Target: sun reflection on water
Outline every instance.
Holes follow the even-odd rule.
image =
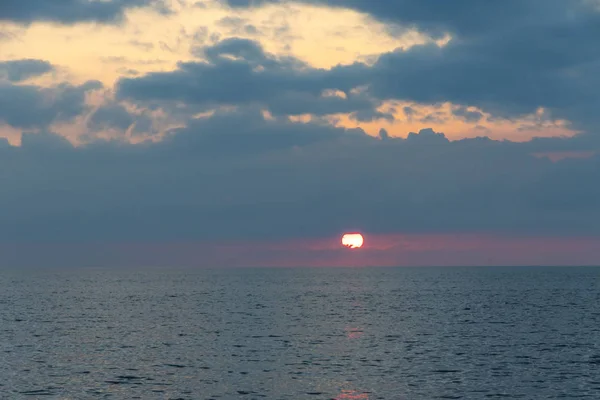
[[[352,390],[342,390],[342,391],[338,396],[333,399],[336,400],[367,400],[369,399],[368,394],[364,393],[360,393],[356,391]]]

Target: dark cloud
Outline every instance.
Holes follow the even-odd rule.
[[[458,106],[452,110],[452,114],[470,123],[478,123],[483,117],[482,112],[469,110],[465,107]]]
[[[24,132],[21,136],[21,146],[31,152],[51,152],[67,150],[73,150],[72,144],[64,137],[51,132],[44,131],[40,133]]]
[[[37,76],[45,74],[54,70],[54,67],[48,61],[35,59],[20,59],[22,60],[0,61],[0,80],[3,78],[11,82],[18,82]]]
[[[37,21],[49,21],[67,24],[73,24],[81,22],[89,22],[112,23],[123,20],[125,11],[133,8],[148,7],[164,14],[170,13],[163,0],[108,0],[104,1],[86,0],[1,0],[0,5],[0,21],[8,21],[27,24]]]
[[[45,127],[56,121],[67,121],[82,114],[88,107],[85,102],[85,96],[88,91],[103,88],[102,84],[97,81],[89,81],[81,85],[76,86],[66,83],[47,88],[31,85],[16,85],[9,83],[0,83],[0,122],[19,128],[38,128]]]
[[[446,122],[447,122],[447,116],[445,112],[441,111],[433,111],[435,112],[430,113],[419,119],[419,123],[420,122],[427,125],[430,124],[442,124]]]
[[[231,112],[217,112],[210,118],[192,121],[187,127],[174,130],[171,136],[165,140],[165,148],[176,149],[193,152],[204,158],[222,158],[227,156],[240,157],[271,153],[282,150],[310,146],[325,141],[339,140],[345,138],[357,141],[367,141],[371,139],[361,129],[347,130],[339,129],[327,124],[314,124],[292,123],[284,118],[267,121],[259,110],[239,110]]]
[[[197,56],[205,58],[206,62],[182,62],[178,64],[179,69],[171,72],[156,72],[137,78],[121,78],[117,85],[117,94],[119,98],[145,102],[181,102],[189,105],[193,104],[209,108],[221,105],[259,105],[278,115],[294,115],[307,114],[324,115],[340,113],[362,112],[356,116],[369,115],[371,119],[390,116],[377,114],[375,110],[381,103],[370,97],[364,92],[357,93],[349,91],[364,79],[360,73],[352,77],[353,71],[341,68],[333,71],[314,69],[294,58],[278,57],[264,52],[259,44],[251,40],[232,38],[220,42],[213,46],[199,48],[194,51]],[[323,93],[328,90],[337,90],[344,92],[344,96],[328,96]]]
[[[582,2],[577,0],[511,0],[482,2],[478,0],[457,0],[450,2],[442,2],[435,0],[381,0],[377,1],[369,0],[225,0],[231,7],[240,8],[260,6],[264,4],[281,3],[301,3],[314,4],[353,9],[370,15],[383,21],[396,23],[406,27],[415,28],[433,35],[440,37],[447,33],[456,34],[463,36],[476,36],[490,31],[504,30],[516,24],[524,25],[542,22],[564,17],[566,9],[579,9]]]
[[[100,133],[112,129],[111,134],[117,133],[121,139],[125,138],[125,133],[140,137],[154,136],[162,133],[155,123],[155,119],[149,110],[128,110],[123,103],[117,103],[113,101],[107,101],[102,105],[89,114],[86,120],[88,131],[79,137],[80,141],[87,143],[96,141]],[[174,118],[170,114],[169,117]]]
[[[365,107],[359,111],[355,111],[350,114],[350,118],[360,122],[372,122],[376,120],[386,120],[389,122],[393,122],[395,119],[393,113],[387,112],[381,112],[367,107]]]
[[[424,145],[431,145],[448,144],[450,140],[448,140],[443,133],[438,133],[434,131],[430,128],[425,128],[427,129],[422,129],[419,133],[411,132],[408,135],[406,139],[406,143],[414,143]]]
[[[409,122],[413,120],[414,117],[419,115],[419,112],[413,107],[408,106],[404,106],[402,109],[404,115]]]
[[[444,48],[432,43],[382,55],[372,68],[359,64],[331,73],[329,79],[335,81],[341,73],[351,76],[363,76],[370,86],[369,94],[376,99],[404,100],[424,104],[435,104],[449,102],[461,107],[458,114],[474,123],[479,115],[460,111],[471,105],[497,118],[515,119],[535,112],[540,107],[545,107],[554,118],[571,120],[575,129],[592,130],[600,121],[596,111],[600,106],[600,77],[596,72],[600,63],[600,14],[590,1],[570,0],[520,0],[496,1],[462,0],[441,3],[435,0],[408,0],[386,1],[358,0],[306,0],[300,2],[356,9],[388,22],[392,22],[440,37],[449,32],[453,39]],[[232,7],[256,6],[273,1],[228,0]]]
[[[573,137],[539,137],[520,144],[520,148],[527,149],[532,152],[559,152],[564,151],[571,152],[596,151],[600,150],[600,141],[597,132],[580,133]]]
[[[111,104],[100,107],[92,113],[88,121],[88,127],[93,130],[112,129],[126,130],[133,124],[134,119],[126,109],[121,105],[115,104]]]
[[[143,113],[136,116],[135,120],[135,124],[132,133],[134,135],[154,135],[160,133],[154,126],[153,120],[151,116],[147,113]]]
[[[193,121],[188,127],[172,131],[163,142],[132,145],[119,142],[97,142],[75,149],[51,135],[24,135],[22,147],[0,148],[0,169],[20,172],[17,180],[13,174],[0,174],[3,195],[0,199],[0,240],[7,241],[178,240],[306,237],[336,235],[345,229],[361,229],[372,233],[403,232],[483,232],[521,234],[562,234],[585,235],[600,234],[600,193],[594,184],[600,177],[600,156],[555,162],[531,156],[541,143],[514,143],[472,138],[450,143],[442,134],[426,129],[405,139],[393,139],[383,133],[376,139],[359,130],[350,131],[325,125],[293,123],[283,118],[267,120],[257,111],[237,111],[233,113],[220,112],[212,117]],[[555,139],[554,148],[569,148],[570,139]],[[596,138],[595,149],[600,150],[600,143]]]
[[[597,110],[600,106],[600,76],[596,73],[600,60],[600,14],[576,1],[544,1],[526,0],[517,2],[509,1],[500,12],[494,4],[468,1],[461,1],[459,5],[441,6],[437,3],[405,1],[395,2],[338,2],[332,5],[353,7],[365,11],[387,10],[386,14],[408,20],[412,14],[415,26],[437,23],[441,29],[451,29],[456,36],[444,47],[431,43],[382,54],[372,66],[359,63],[325,70],[312,68],[293,58],[282,58],[266,53],[256,42],[236,38],[224,40],[211,47],[198,47],[193,52],[207,62],[180,63],[177,71],[150,74],[143,77],[119,80],[118,90],[121,97],[137,100],[170,100],[205,106],[259,104],[278,115],[349,113],[356,120],[391,119],[391,115],[377,111],[383,100],[399,100],[424,105],[454,104],[453,115],[475,124],[484,116],[480,111],[469,111],[469,106],[490,114],[491,120],[505,119],[516,120],[545,108],[545,115],[569,121],[574,129],[592,131],[600,121]],[[419,118],[421,122],[427,124],[444,122],[445,115],[434,113]],[[335,89],[346,93],[346,98],[321,96],[326,89]],[[494,17],[503,23],[478,23]],[[483,20],[473,23],[474,15],[482,16]],[[358,92],[350,90],[360,86],[367,88]],[[230,18],[227,23],[241,23]],[[471,14],[457,11],[470,10]],[[431,15],[423,12],[431,9]]]
[[[600,62],[600,51],[594,42],[600,37],[600,14],[584,19],[577,19],[553,35],[545,35],[539,32],[537,39],[528,28],[494,37],[485,37],[480,39],[451,41],[447,46],[441,48],[435,45],[416,46],[407,51],[400,50],[381,56],[372,69],[371,93],[375,98],[413,101],[424,104],[448,102],[464,106],[475,106],[498,117],[507,118],[516,118],[536,112],[539,107],[543,107],[556,117],[570,120],[577,126],[590,126],[597,122],[597,113],[591,111],[600,105],[600,81],[588,64]],[[568,49],[568,43],[573,43],[573,49]]]
[[[381,140],[388,140],[390,138],[389,134],[387,130],[383,128],[381,128],[378,135]]]

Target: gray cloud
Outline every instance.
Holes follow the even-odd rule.
[[[353,75],[353,71],[341,68],[330,71],[311,68],[298,60],[290,57],[278,57],[264,52],[258,43],[246,39],[232,38],[220,42],[213,46],[196,48],[195,55],[206,58],[207,62],[179,62],[177,71],[152,73],[138,78],[121,78],[117,85],[117,94],[119,98],[147,102],[181,102],[210,108],[221,105],[261,105],[277,115],[292,115],[307,114],[324,115],[340,113],[360,112],[373,118],[390,117],[378,114],[373,110],[381,104],[363,92],[355,93],[349,91],[365,79],[360,72]],[[347,97],[323,96],[323,92],[328,89],[341,90]]]
[[[86,119],[88,131],[79,137],[80,141],[87,143],[93,142],[98,139],[99,133],[108,130],[113,130],[112,134],[117,133],[120,139],[124,139],[126,133],[135,136],[154,136],[164,132],[159,129],[160,123],[151,114],[149,110],[141,110],[129,111],[124,104],[111,101],[107,101],[101,106],[95,109]],[[175,117],[169,114],[169,118],[175,118]]]
[[[152,135],[160,133],[154,126],[152,117],[146,113],[142,113],[141,115],[137,115],[135,119],[135,124],[131,134],[138,135]]]
[[[363,75],[370,85],[370,95],[378,99],[406,100],[426,104],[450,102],[462,107],[475,106],[497,118],[516,118],[535,112],[540,106],[548,109],[554,117],[571,121],[576,129],[592,130],[600,121],[596,111],[600,106],[600,77],[596,72],[600,63],[600,13],[589,2],[577,0],[515,0],[501,1],[458,0],[442,4],[435,0],[408,0],[386,1],[354,0],[299,0],[300,2],[350,8],[367,13],[384,21],[400,24],[405,28],[413,28],[437,37],[450,33],[454,38],[443,49],[432,43],[382,55],[372,69],[359,64],[348,68],[343,73],[352,76]],[[227,0],[232,7],[247,7],[276,2],[271,0]],[[462,115],[475,121],[475,114]],[[336,73],[332,72],[331,80],[336,80]]]
[[[3,78],[11,82],[17,82],[25,80],[29,78],[45,74],[54,70],[54,67],[48,61],[33,59],[20,59],[22,60],[0,61],[0,80]]]
[[[294,123],[282,118],[267,122],[259,111],[250,109],[231,112],[217,112],[211,118],[197,120],[190,123],[188,127],[172,131],[173,135],[165,141],[166,147],[185,149],[209,158],[229,156],[241,157],[269,153],[286,149],[309,146],[325,141],[339,140],[347,137],[356,141],[367,141],[371,139],[361,129],[345,130],[333,127],[329,125]]]
[[[0,5],[0,21],[8,21],[27,24],[37,21],[49,21],[67,24],[73,24],[81,22],[89,22],[112,23],[120,21],[124,18],[124,14],[127,9],[145,7],[149,7],[164,14],[170,12],[163,0],[116,0],[100,1],[78,0],[1,0]]]
[[[560,139],[515,143],[473,138],[450,143],[442,134],[427,130],[411,134],[406,140],[390,138],[383,133],[380,139],[367,136],[360,130],[350,131],[325,125],[293,123],[285,119],[265,120],[258,111],[241,110],[191,122],[188,127],[172,131],[163,142],[132,145],[119,142],[97,142],[75,149],[51,134],[24,136],[23,147],[0,147],[0,168],[19,172],[18,180],[9,174],[0,175],[0,185],[4,188],[0,203],[0,240],[11,241],[171,240],[269,238],[333,235],[347,229],[360,229],[374,233],[397,232],[476,232],[591,235],[600,233],[600,192],[593,183],[600,179],[600,157],[566,160],[556,163],[530,154],[545,149],[570,149],[571,143],[584,139]],[[591,136],[583,147],[600,151],[598,136]]]
[[[18,85],[0,82],[0,121],[12,126],[20,128],[26,128],[45,127],[56,121],[68,121],[81,114],[88,108],[85,102],[85,96],[88,91],[102,88],[102,83],[95,81],[89,81],[81,85],[76,86],[66,83],[47,88],[31,85]]]
[[[407,135],[406,142],[409,143],[413,143],[425,145],[435,145],[448,144],[449,140],[445,136],[443,133],[438,133],[434,131],[430,128],[425,128],[427,129],[422,129],[419,133],[411,132]]]
[[[88,121],[88,127],[93,130],[98,130],[112,128],[123,130],[126,130],[133,124],[134,120],[130,113],[121,105],[115,104],[111,104],[100,107],[92,113]]]
[[[596,44],[600,36],[600,14],[576,1],[544,2],[544,8],[538,0],[510,1],[499,10],[491,3],[478,3],[474,12],[475,3],[464,0],[457,6],[434,6],[428,1],[374,2],[350,1],[343,4],[359,9],[406,19],[413,15],[415,27],[437,23],[439,28],[453,31],[457,36],[444,47],[428,44],[383,54],[371,67],[361,63],[324,70],[311,68],[292,58],[281,59],[266,53],[257,43],[242,39],[228,39],[209,47],[195,49],[196,54],[208,62],[182,63],[177,71],[151,74],[135,79],[123,79],[118,83],[121,97],[136,99],[175,100],[209,107],[222,104],[261,104],[275,113],[290,115],[308,113],[323,115],[341,112],[350,113],[359,120],[391,117],[376,111],[383,100],[398,100],[429,105],[451,102],[455,105],[454,115],[474,124],[482,118],[482,113],[466,110],[470,105],[490,114],[492,119],[517,119],[536,112],[542,106],[551,117],[571,121],[574,129],[592,131],[600,121],[596,111],[600,106],[600,78],[596,72],[600,59],[600,48]],[[325,89],[337,89],[347,93],[348,99],[320,97],[320,93]],[[478,19],[458,10],[470,10],[481,16],[483,22],[496,17],[496,23],[471,22]],[[422,123],[433,123],[440,120],[441,115],[421,116]],[[366,90],[355,96],[349,89],[364,85]],[[431,15],[423,12],[433,6]],[[246,2],[237,2],[234,6],[243,6]]]
[[[73,150],[72,144],[64,137],[54,133],[46,131],[40,133],[24,132],[21,137],[21,145],[30,152],[37,153],[37,152],[44,153],[65,150]]]
[[[350,114],[350,118],[360,122],[372,122],[376,120],[387,120],[388,122],[392,122],[396,119],[393,114],[388,112],[381,112],[371,108],[365,107],[359,111],[355,111]]]
[[[391,99],[412,101],[424,104],[448,102],[464,106],[475,106],[498,117],[516,118],[533,113],[540,107],[545,107],[556,117],[570,120],[577,126],[589,127],[598,122],[597,115],[593,110],[600,105],[600,81],[589,67],[589,63],[600,62],[600,54],[594,41],[600,37],[600,30],[595,31],[600,22],[600,14],[593,24],[590,17],[588,29],[590,34],[573,35],[566,42],[584,41],[578,47],[587,49],[570,50],[554,39],[540,38],[537,42],[531,39],[532,34],[524,30],[511,34],[505,34],[500,38],[485,38],[480,40],[451,42],[446,47],[440,48],[434,45],[416,46],[407,51],[397,51],[381,56],[370,72],[372,76],[370,89],[373,96],[380,99]],[[557,53],[555,58],[535,49],[544,49],[549,53]],[[353,67],[364,70],[365,75],[369,73],[364,66]],[[529,46],[522,44],[528,38]],[[561,36],[569,35],[567,29]]]
[[[452,112],[453,115],[463,119],[467,122],[473,123],[477,123],[478,122],[483,118],[483,114],[477,111],[471,111],[464,107],[459,106],[453,109]]]
[[[442,3],[436,0],[391,0],[387,1],[357,0],[225,0],[231,7],[238,8],[254,7],[271,3],[301,3],[314,4],[353,9],[369,14],[382,21],[395,23],[410,28],[415,28],[433,35],[440,37],[447,33],[457,34],[461,36],[477,36],[486,32],[502,30],[518,24],[523,25],[534,24],[559,18],[565,18],[565,9],[583,9],[583,2],[576,0],[514,0],[482,2],[478,0],[459,0]]]

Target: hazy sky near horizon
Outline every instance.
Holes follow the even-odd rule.
[[[600,73],[600,2],[595,0],[293,0],[3,0],[0,5],[0,249],[0,265],[80,263],[84,264],[145,263],[214,264],[251,265],[600,264]],[[339,249],[339,236],[346,231],[362,231],[367,237],[365,249],[354,253]]]

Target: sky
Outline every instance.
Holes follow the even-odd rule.
[[[372,266],[421,265],[600,265],[600,74],[600,1],[590,0],[272,0],[3,0],[0,4],[0,266]],[[339,245],[343,232],[361,232],[366,238],[362,250],[348,250]]]

